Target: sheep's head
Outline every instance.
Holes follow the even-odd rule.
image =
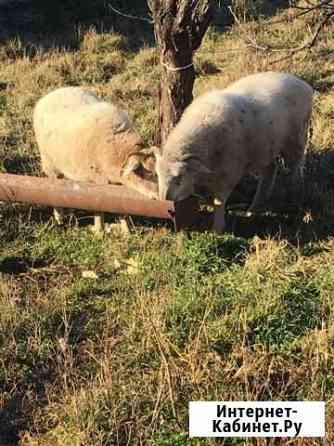
[[[191,157],[181,160],[170,160],[166,159],[158,153],[156,155],[156,170],[158,178],[159,192],[159,198],[163,200],[180,201],[185,199],[195,194],[195,191],[202,180],[204,176],[210,175],[210,171],[202,163],[196,159]]]
[[[155,178],[155,161],[154,148],[150,148],[146,149],[142,148],[142,145],[137,145],[135,151],[129,154],[122,167],[122,176],[126,176],[133,172],[144,177],[148,177]]]
[[[124,184],[134,188],[139,192],[154,199],[158,199],[158,187],[155,174],[154,163],[152,166],[152,160],[155,160],[153,153],[151,149],[138,149],[130,154],[123,165],[121,172]]]
[[[157,150],[159,150],[157,147],[153,146],[147,149],[143,149],[141,152],[142,156],[142,163],[145,169],[150,172],[154,175],[156,175],[156,169],[155,171],[156,162],[156,158],[155,154]]]

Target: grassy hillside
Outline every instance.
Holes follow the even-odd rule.
[[[87,228],[88,216],[80,213],[63,227],[55,226],[48,208],[1,204],[0,211],[0,446],[63,446],[141,445],[164,446],[208,445],[332,445],[334,441],[334,192],[334,59],[334,25],[328,25],[314,49],[280,60],[286,53],[267,54],[248,45],[249,36],[262,44],[299,46],[308,35],[312,17],[305,16],[290,24],[291,9],[276,11],[275,25],[269,26],[270,17],[263,16],[225,30],[211,29],[195,58],[197,77],[195,95],[214,87],[221,87],[247,74],[268,69],[296,73],[315,88],[313,131],[306,164],[306,198],[297,212],[288,208],[284,188],[286,173],[282,167],[270,212],[248,220],[236,212],[229,211],[227,235],[219,236],[208,233],[176,234],[163,224],[136,218],[130,236],[116,231],[101,238],[94,237]],[[16,35],[11,25],[13,11],[6,10],[7,24],[0,47],[0,172],[40,174],[39,158],[32,130],[32,109],[37,100],[45,93],[63,85],[81,85],[128,109],[147,145],[153,141],[160,67],[149,27],[113,16],[104,9],[95,11],[96,19],[87,13],[76,23],[74,9],[57,8],[59,21],[66,23],[61,33],[55,22],[54,33],[45,35],[51,12],[34,9]],[[189,440],[187,436],[188,400],[254,400],[326,400],[327,439],[263,439]],[[250,200],[255,182],[250,177],[239,189]]]

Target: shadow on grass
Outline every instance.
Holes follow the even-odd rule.
[[[43,259],[35,258],[33,259],[25,257],[8,256],[3,258],[0,262],[0,272],[10,274],[19,274],[27,272],[30,268],[35,268],[33,269],[46,267],[50,263]]]
[[[152,25],[149,21],[150,15],[146,0],[112,0],[108,3],[103,0],[93,0],[89,2],[81,0],[66,0],[55,2],[46,2],[42,0],[28,0],[23,4],[14,2],[0,6],[0,41],[13,42],[18,38],[20,42],[18,49],[16,44],[13,53],[16,57],[18,51],[20,55],[34,56],[39,49],[62,48],[69,50],[78,50],[85,30],[94,27],[97,32],[114,32],[122,34],[128,41],[131,49],[137,51],[143,46],[153,45],[155,40]],[[243,10],[236,9],[235,13],[244,16],[244,8],[246,8],[245,16],[250,19],[262,16],[272,16],[281,8],[289,7],[289,0],[269,0],[271,1],[247,2],[242,6]],[[216,7],[213,24],[218,31],[224,32],[227,26],[233,25],[234,19],[229,9],[232,3],[228,1]],[[11,45],[6,50],[11,58]]]
[[[7,5],[0,5],[0,41],[7,43],[6,47],[7,57],[27,56],[32,57],[40,50],[46,50],[52,48],[64,48],[68,50],[78,50],[85,30],[93,27],[98,32],[118,32],[128,39],[129,45],[132,50],[138,50],[141,46],[154,43],[153,27],[146,21],[131,19],[113,12],[106,2],[102,0],[83,1],[79,0],[65,0],[61,2],[46,2],[42,0],[29,0],[24,4],[13,2]],[[137,14],[148,18],[148,8],[145,0],[138,0],[135,5],[129,1],[114,0],[109,3],[128,14]]]
[[[38,169],[37,167],[39,163],[39,159],[36,157],[30,157],[26,155],[20,155],[16,154],[11,158],[4,158],[2,162],[6,173],[21,175],[35,175]]]
[[[23,404],[24,394],[14,396],[5,404],[0,413],[0,444],[6,446],[15,446],[19,444],[20,438],[20,431],[21,429],[20,422],[22,422],[22,411],[21,409]]]
[[[250,218],[232,211],[229,212],[228,221],[228,230],[239,236],[248,238],[255,235],[285,238],[291,243],[301,245],[314,241],[325,239],[333,235],[334,221],[334,150],[329,150],[325,152],[315,152],[308,155],[305,168],[304,187],[304,197],[294,202],[290,200],[288,184],[289,176],[281,172],[278,176],[271,200],[268,204],[268,211],[261,214],[256,214]],[[247,177],[239,186],[235,198],[244,197],[249,205],[256,188],[256,181]],[[231,204],[234,204],[232,196]]]
[[[54,372],[51,365],[44,361],[37,364],[32,368],[28,368],[21,381],[16,383],[16,388],[12,395],[3,406],[0,412],[0,445],[6,445],[15,446],[20,444],[20,434],[26,430],[34,424],[33,416],[30,405],[36,409],[36,404],[41,408],[47,405],[48,401],[46,395],[46,387],[53,382]],[[3,393],[6,391],[5,386],[0,383]]]

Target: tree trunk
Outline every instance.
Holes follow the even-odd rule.
[[[192,94],[195,77],[195,72],[193,64],[193,53],[199,46],[213,16],[214,0],[147,0],[153,15],[156,40],[160,53],[160,61],[162,68],[162,73],[159,94],[159,114],[155,138],[155,144],[159,146],[164,145],[170,131],[179,120],[184,110],[191,102],[193,98]]]
[[[162,72],[161,81],[159,89],[159,113],[155,139],[155,144],[158,145],[164,144],[170,131],[179,120],[185,108],[192,102],[193,96],[192,92],[195,78],[195,73],[193,65],[190,65],[193,57],[187,58],[187,63],[185,64],[186,58],[182,64],[175,64],[173,51],[171,50],[161,56],[161,63],[164,67]],[[183,67],[181,66],[189,66],[179,71],[172,71],[169,67]]]

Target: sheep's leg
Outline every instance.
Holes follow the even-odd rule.
[[[293,166],[291,170],[290,177],[288,185],[288,201],[292,203],[302,203],[304,196],[304,168],[303,163],[298,163]]]
[[[130,233],[130,229],[128,221],[126,217],[120,219],[120,229],[122,233],[122,234],[127,235]]]
[[[248,210],[249,216],[253,212],[260,208],[270,197],[272,193],[275,184],[277,173],[277,163],[273,162],[264,170],[258,182],[256,192],[251,205]]]
[[[291,203],[295,203],[303,201],[304,189],[304,171],[305,155],[304,153],[305,147],[302,136],[301,141],[294,144],[293,149],[284,154],[284,158],[286,165],[290,171],[290,176],[287,189],[288,197],[287,201]]]
[[[64,178],[63,177],[63,175],[52,167],[48,161],[48,159],[42,156],[42,164],[43,170],[49,178],[54,179]],[[57,225],[63,225],[64,221],[64,209],[62,208],[55,208],[54,207],[53,212],[54,219]]]
[[[221,234],[225,231],[226,226],[225,211],[225,201],[223,201],[221,205],[215,208],[214,217],[213,229],[216,233]]]
[[[235,187],[237,183],[230,185],[228,188],[224,187],[224,192],[219,193],[218,196],[219,201],[214,200],[216,201],[214,202],[219,203],[215,208],[214,217],[213,230],[219,234],[221,234],[225,231],[226,225],[225,211],[226,203],[230,195]]]
[[[295,186],[303,185],[304,181],[304,164],[303,160],[299,161],[290,168],[291,170],[291,180],[290,182],[292,187],[297,187]]]
[[[68,211],[69,219],[69,223],[70,225],[74,223],[75,226],[78,226],[78,221],[75,217],[75,209],[71,208]]]
[[[62,225],[64,221],[64,209],[62,208],[54,208],[53,211],[54,218],[55,222],[59,225]]]
[[[96,213],[94,216],[94,225],[92,228],[92,232],[95,234],[99,235],[103,233],[104,231],[104,213]]]

